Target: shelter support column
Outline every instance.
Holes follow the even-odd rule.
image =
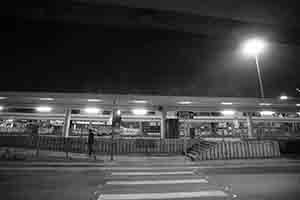
[[[252,138],[253,136],[253,122],[251,113],[247,113],[247,120],[248,134],[248,138]]]
[[[160,128],[161,126],[161,139],[164,139],[166,136],[166,117],[167,113],[165,109],[163,108],[161,111],[161,121],[160,126],[161,124]]]
[[[63,131],[63,137],[68,137],[69,135],[70,124],[71,118],[71,113],[72,109],[70,108],[66,108],[68,109],[65,109],[64,126]]]

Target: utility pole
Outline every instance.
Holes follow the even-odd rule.
[[[259,83],[261,98],[264,99],[265,97],[264,92],[262,79],[261,75],[259,62],[258,57],[258,55],[256,55],[255,58],[257,70],[258,75]]]
[[[114,160],[114,153],[115,145],[114,140],[115,132],[119,132],[120,134],[121,118],[121,111],[117,109],[117,107],[116,98],[113,103],[112,118],[112,124],[111,147],[111,158],[109,159]]]
[[[116,109],[115,107],[116,103],[116,99],[114,99],[112,113],[112,122],[111,129],[112,127],[111,138],[111,149],[110,160],[113,161],[114,159],[114,128],[115,122],[114,124]]]

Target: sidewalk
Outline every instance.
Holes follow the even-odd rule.
[[[77,162],[89,162],[94,163],[99,162],[103,163],[101,156],[97,156],[97,160],[95,161],[91,158],[89,158],[87,154],[75,153],[68,153],[68,157],[65,152],[57,152],[44,150],[40,150],[38,157],[36,154],[36,150],[31,149],[15,148],[9,148],[9,152],[5,152],[7,148],[0,148],[0,163],[3,162],[70,162],[68,163]]]
[[[69,158],[66,157],[66,153],[40,150],[38,158],[36,155],[36,151],[34,150],[12,148],[10,159],[6,159],[1,157],[5,152],[5,148],[0,148],[0,164],[11,165],[33,165],[35,164],[40,166],[44,165],[49,166],[49,165],[68,166],[116,166],[153,166],[157,165],[174,166],[184,166],[182,165],[196,166],[200,168],[228,168],[232,167],[234,168],[238,167],[275,166],[300,166],[300,159],[279,158],[269,159],[252,159],[230,160],[217,160],[199,161],[193,162],[180,155],[162,156],[134,155],[120,155],[114,156],[114,160],[112,162],[109,155],[97,155],[97,159],[96,161],[84,154],[74,153],[69,153]]]

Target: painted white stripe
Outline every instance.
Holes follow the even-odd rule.
[[[154,167],[101,167],[98,169],[105,170],[116,170],[125,171],[129,170],[128,171],[132,170],[136,171],[134,170],[185,170],[192,169],[196,169],[200,168],[196,166],[176,167],[158,167],[152,166]]]
[[[132,200],[151,199],[177,199],[204,197],[226,197],[229,195],[225,193],[226,192],[215,190],[208,191],[210,190],[206,191],[194,192],[186,192],[166,193],[151,193],[131,194],[103,194],[99,196],[98,200]]]
[[[125,176],[129,175],[127,176],[134,175],[168,175],[185,174],[194,174],[193,171],[174,171],[172,172],[112,172],[112,176]]]
[[[55,167],[37,166],[32,167],[23,165],[25,166],[2,166],[1,165],[0,170],[72,170],[76,171],[76,170],[80,171],[93,170],[100,170],[105,169],[105,168],[93,166],[80,167],[76,166],[59,166]],[[218,166],[214,165],[208,166],[204,166],[194,167],[197,169],[218,169],[235,168],[254,167],[260,168],[269,167],[287,167],[300,166],[300,163],[281,163],[271,164],[267,163],[267,164],[260,163],[258,164],[246,164],[224,165]],[[108,169],[113,169],[111,170],[115,169],[113,167],[111,168],[106,168]],[[151,167],[149,170],[152,169],[156,169]],[[173,168],[169,168],[167,169],[171,169]],[[147,170],[149,169],[144,169]]]
[[[0,172],[1,170],[4,171],[44,171],[48,170],[61,171],[81,171],[96,170],[100,170],[96,167],[0,167]]]
[[[191,183],[208,183],[208,181],[204,179],[183,179],[181,180],[152,180],[134,181],[109,181],[105,183],[108,185],[135,185],[152,184],[174,184]]]

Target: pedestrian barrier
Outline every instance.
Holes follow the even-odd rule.
[[[208,156],[209,158],[210,156],[213,152],[211,152],[213,145],[214,147],[217,143],[216,142],[208,141],[201,139],[197,139],[197,140],[191,147],[187,149],[187,156],[192,160],[193,160],[197,159],[198,155],[202,152],[208,150],[206,151],[210,151],[210,155],[209,153]]]
[[[99,154],[107,154],[111,152],[113,147],[114,154],[122,154],[139,153],[148,154],[146,153],[155,154],[165,153],[172,154],[181,154],[184,150],[184,139],[114,139],[113,141],[110,139],[104,139],[96,138],[94,145],[94,151]],[[0,147],[15,147],[37,149],[43,150],[58,151],[79,153],[83,153],[87,152],[87,138],[83,138],[69,137],[68,138],[51,136],[42,136],[38,137],[26,136],[0,136]],[[188,148],[196,142],[196,140],[187,140],[187,146]]]
[[[263,158],[269,158],[280,157],[280,152],[279,145],[277,141],[261,140],[263,141],[251,141],[229,142],[231,141],[224,142],[220,142],[210,146],[210,147],[204,149],[196,151],[198,154],[195,156],[194,154],[193,160],[219,160],[236,159],[240,159]]]
[[[258,141],[244,141],[234,142],[230,141],[218,142],[210,142],[199,139],[189,139],[187,142],[188,155],[195,160],[206,160],[229,159],[261,158],[268,158],[281,156],[280,155],[279,145],[277,141],[266,140]],[[109,154],[113,150],[114,154],[128,154],[132,153],[153,154],[182,154],[184,151],[184,139],[116,139],[112,141],[111,139],[105,139],[95,138],[94,151],[98,154]],[[68,137],[70,138],[47,136],[36,137],[28,136],[0,136],[0,147],[14,147],[36,149],[55,151],[81,153],[87,153],[87,138],[82,138]]]

